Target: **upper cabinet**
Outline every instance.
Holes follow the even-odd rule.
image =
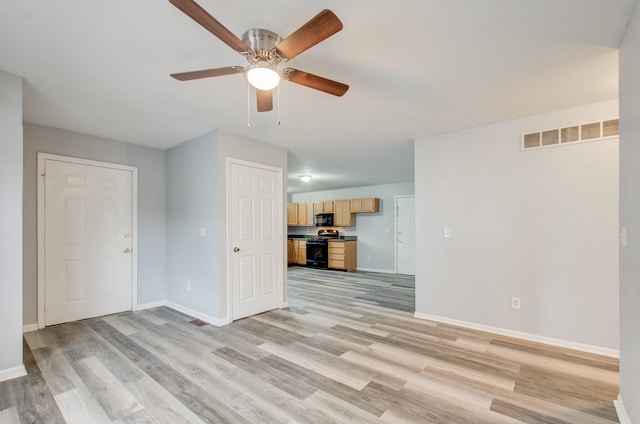
[[[313,213],[311,204],[303,203],[288,203],[287,208],[287,226],[313,226]]]
[[[303,203],[298,203],[298,226],[313,226],[313,214],[311,208],[311,204]]]
[[[354,199],[350,200],[350,204],[351,212],[354,213],[379,212],[379,198],[362,198],[358,199]]]
[[[334,213],[334,201],[332,200],[326,200],[328,201],[323,201],[315,202],[313,205],[313,212],[314,214],[323,213]]]
[[[350,205],[350,200],[335,200],[334,203],[335,212],[334,213],[334,226],[340,227],[351,226],[355,226],[355,214],[351,212]]]
[[[314,226],[313,214],[322,213],[334,213],[334,226],[339,227],[356,226],[356,213],[371,213],[380,211],[380,202],[379,198],[358,198],[360,199],[342,200],[328,200],[311,203],[288,203],[288,226]]]
[[[296,203],[288,203],[287,208],[287,225],[290,226],[294,226],[298,225],[298,204]]]

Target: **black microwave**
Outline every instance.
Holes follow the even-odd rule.
[[[320,213],[322,214],[318,214],[314,215],[314,222],[316,227],[330,227],[334,225],[334,214],[332,213]]]

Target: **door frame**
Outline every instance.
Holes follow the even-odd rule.
[[[137,167],[65,156],[38,152],[37,157],[37,280],[37,325],[39,330],[45,327],[46,317],[45,303],[46,299],[45,246],[45,174],[46,160],[52,160],[76,164],[127,171],[131,172],[131,189],[132,237],[132,248],[131,255],[132,261],[131,274],[131,310],[135,310],[137,304],[138,274],[137,238],[138,232],[138,213],[137,209],[138,197],[138,171]]]
[[[398,200],[400,199],[413,198],[415,202],[415,193],[410,195],[402,195],[394,196],[394,247],[395,263],[394,265],[395,269],[395,273],[398,274],[398,214]],[[415,263],[415,256],[414,258],[414,265]],[[415,233],[414,238],[415,240]]]
[[[226,269],[227,291],[227,309],[228,323],[233,322],[233,271],[232,261],[233,257],[230,253],[233,247],[231,225],[232,203],[232,184],[231,171],[232,165],[241,165],[276,172],[280,182],[280,204],[281,216],[280,223],[281,229],[276,233],[280,235],[281,247],[281,266],[282,272],[280,284],[276,288],[278,291],[280,302],[279,308],[285,307],[286,301],[285,297],[286,293],[285,287],[286,281],[287,257],[285,254],[287,248],[285,231],[286,227],[286,207],[287,203],[284,191],[285,186],[283,180],[284,172],[283,168],[263,164],[229,157],[226,157],[226,233],[225,248]]]

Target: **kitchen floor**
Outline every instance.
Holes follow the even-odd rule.
[[[318,295],[335,296],[342,298],[346,297],[373,305],[411,313],[415,312],[415,277],[411,275],[404,275],[380,273],[358,273],[330,270],[322,270],[296,266],[288,268],[288,281],[293,290],[289,290],[289,300],[293,294],[311,297]]]

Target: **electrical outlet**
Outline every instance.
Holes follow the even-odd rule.
[[[372,260],[372,256],[370,255],[369,254],[367,258],[370,262]]]
[[[187,291],[191,291],[191,281],[187,281],[186,284],[186,289]]]
[[[515,309],[520,310],[521,308],[521,299],[518,297],[512,297],[511,301],[511,305],[512,309]]]

